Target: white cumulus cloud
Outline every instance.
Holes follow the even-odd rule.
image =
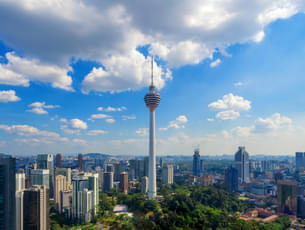
[[[167,127],[159,128],[159,130],[164,131],[165,131],[171,128],[177,129],[182,128],[184,128],[184,123],[185,125],[188,121],[187,117],[185,115],[181,115],[179,116],[174,120],[169,122],[168,126]]]
[[[221,59],[217,58],[219,59],[217,59],[214,61],[210,63],[210,67],[212,68],[216,67],[221,63]]]
[[[124,106],[119,107],[115,108],[117,107],[108,106],[107,108],[99,107],[97,109],[98,111],[113,112],[120,112],[128,109]]]
[[[107,134],[108,132],[104,130],[91,130],[87,132],[87,135],[91,136],[95,136],[103,134]]]
[[[14,102],[22,100],[17,96],[16,97],[16,92],[13,90],[3,90],[5,91],[0,91],[0,102],[6,103],[9,102]]]
[[[30,110],[27,110],[27,112],[30,112],[38,114],[48,114],[48,111],[45,109],[52,109],[61,107],[58,105],[46,105],[46,103],[44,102],[35,102],[27,106],[31,108]]]
[[[79,119],[75,118],[76,119],[72,119],[69,121],[65,122],[66,124],[61,126],[61,130],[67,134],[75,134],[79,135],[81,130],[86,130],[88,128],[87,123]]]
[[[240,113],[233,110],[228,110],[220,112],[219,112],[216,114],[216,118],[218,118],[222,120],[236,120],[240,115]]]

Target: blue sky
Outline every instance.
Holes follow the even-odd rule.
[[[202,155],[233,154],[239,145],[245,145],[251,154],[286,154],[293,155],[295,151],[304,151],[305,119],[304,75],[305,71],[305,4],[300,1],[254,1],[247,6],[238,0],[227,1],[222,4],[197,0],[188,4],[186,0],[178,4],[173,1],[150,3],[146,2],[78,1],[65,1],[10,1],[0,1],[0,152],[17,154],[95,152],[123,154],[146,155],[148,148],[148,112],[143,100],[150,81],[150,55],[154,55],[155,81],[161,96],[161,102],[156,112],[157,155],[191,155],[194,145],[200,145]]]

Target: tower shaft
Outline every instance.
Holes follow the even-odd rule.
[[[150,111],[150,121],[149,140],[149,183],[148,194],[149,198],[153,198],[156,197],[156,166],[155,139],[155,111]]]

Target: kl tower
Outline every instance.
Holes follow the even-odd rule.
[[[150,112],[150,116],[149,137],[149,173],[148,194],[149,198],[155,198],[157,189],[156,182],[156,159],[155,128],[155,110],[159,104],[160,102],[160,94],[155,91],[155,87],[153,81],[153,58],[152,56],[151,67],[151,84],[149,88],[149,92],[145,95],[144,100]]]

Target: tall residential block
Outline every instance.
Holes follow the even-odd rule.
[[[26,189],[24,192],[23,216],[24,214],[23,228],[24,230],[30,229],[49,230],[49,188],[48,190],[45,186],[35,185],[30,188],[31,189]]]
[[[97,173],[90,173],[92,174],[88,176],[88,190],[92,191],[92,208],[94,215],[95,215],[97,211],[97,207],[99,203],[99,174]]]
[[[16,197],[15,193],[16,189],[16,159],[12,157],[4,155],[5,154],[0,154],[0,230],[16,230]]]
[[[173,165],[168,164],[164,164],[163,168],[162,169],[162,183],[165,184],[173,184],[174,180],[174,172]]]
[[[66,177],[62,175],[57,175],[55,178],[55,191],[54,195],[55,201],[55,206],[57,210],[61,213],[62,207],[60,206],[61,202],[60,198],[62,197],[60,195],[61,191],[65,191],[67,188]]]
[[[155,198],[157,194],[156,172],[156,147],[155,126],[155,111],[158,106],[160,102],[160,96],[158,92],[156,92],[156,89],[153,82],[153,57],[151,60],[151,84],[149,88],[149,92],[145,95],[144,99],[145,103],[149,110],[150,117],[149,130],[149,168],[148,172],[149,182],[149,188],[148,195],[149,193],[149,198]]]
[[[249,155],[247,151],[246,153],[245,147],[240,146],[235,154],[235,168],[237,169],[238,173],[239,184],[240,183],[244,182],[248,183],[250,182],[249,171]]]

